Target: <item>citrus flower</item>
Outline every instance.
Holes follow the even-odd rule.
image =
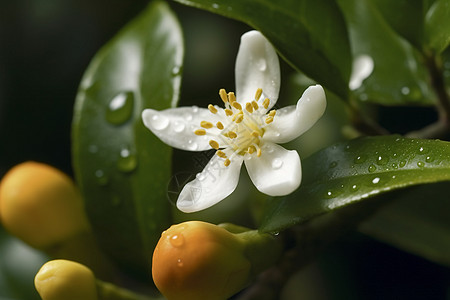
[[[274,48],[259,31],[249,31],[242,36],[235,67],[236,85],[236,94],[220,89],[219,94],[224,104],[224,108],[210,104],[208,108],[188,107],[173,108],[160,111],[145,109],[142,114],[143,121],[146,127],[165,143],[175,148],[191,151],[217,150],[202,172],[197,174],[195,179],[184,186],[177,200],[177,208],[184,212],[193,212],[205,209],[217,203],[232,193],[238,184],[241,166],[244,162],[251,179],[258,190],[270,196],[281,196],[289,194],[299,187],[301,180],[301,164],[297,150],[290,151],[278,145],[295,139],[311,127],[324,113],[326,106],[325,92],[320,85],[309,86],[296,104],[276,110],[271,108],[277,103],[280,84],[280,70],[278,58]]]

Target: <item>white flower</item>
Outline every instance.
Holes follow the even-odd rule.
[[[273,196],[287,195],[297,189],[301,181],[301,167],[299,155],[295,150],[289,151],[277,144],[293,140],[310,128],[324,113],[326,106],[325,92],[320,85],[310,86],[303,94],[297,104],[277,110],[270,110],[277,101],[280,83],[280,71],[278,57],[272,45],[257,31],[249,31],[242,36],[235,67],[236,79],[236,94],[220,89],[219,94],[226,108],[209,104],[208,109],[194,107],[183,107],[156,111],[148,108],[142,112],[143,122],[157,137],[170,146],[188,151],[204,151],[212,148],[217,150],[202,172],[197,174],[196,178],[184,186],[177,201],[177,208],[184,212],[193,212],[205,209],[217,203],[232,193],[238,184],[241,165],[244,162],[252,181],[260,192]]]

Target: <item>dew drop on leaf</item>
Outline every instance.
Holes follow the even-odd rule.
[[[126,147],[121,150],[119,154],[119,157],[117,162],[117,166],[120,171],[125,172],[130,172],[134,170],[137,166],[137,159],[136,154],[132,153],[130,149]]]
[[[418,167],[423,168],[425,165],[426,164],[422,161],[418,161],[417,164]]]
[[[107,108],[106,113],[106,120],[110,123],[116,125],[120,125],[124,123],[130,119],[132,115],[134,103],[134,96],[133,92],[130,91],[126,92],[122,92],[116,95],[110,102]]]
[[[108,184],[109,180],[109,179],[103,170],[99,169],[97,171],[96,169],[94,176],[95,174],[97,184],[104,186]]]
[[[373,179],[372,182],[374,184],[378,184],[380,182],[380,178],[378,177],[377,177]]]
[[[368,171],[371,173],[375,172],[376,170],[377,169],[375,165],[372,164],[368,167]]]

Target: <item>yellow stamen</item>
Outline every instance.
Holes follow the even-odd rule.
[[[257,151],[257,157],[260,157],[262,153],[260,148],[258,148]]]
[[[227,103],[228,101],[227,94],[225,89],[220,89],[219,92],[220,97],[224,103]]]
[[[209,143],[209,145],[213,148],[217,150],[219,149],[219,145],[218,142],[214,141],[215,140],[210,140]]]
[[[264,102],[263,100],[263,105],[265,109],[268,109],[270,102],[271,101],[267,98],[265,98]]]
[[[231,131],[228,132],[228,137],[232,139],[236,138],[237,136],[237,134],[235,132]]]
[[[221,130],[224,129],[224,126],[220,121],[216,123],[216,127]]]
[[[252,104],[248,102],[247,104],[246,102],[246,110],[250,113],[254,112],[253,111],[253,107]]]
[[[274,118],[270,116],[266,118],[265,123],[268,124],[272,123],[274,119]]]
[[[262,89],[260,88],[258,88],[255,94],[255,100],[259,100],[262,94]]]
[[[250,134],[254,137],[259,137],[260,135],[260,133],[258,131],[254,131]]]
[[[233,115],[233,111],[229,109],[225,109],[225,112],[227,116],[229,116]]]
[[[233,107],[241,111],[242,109],[241,103],[240,105],[238,102],[233,102],[232,105]]]
[[[253,146],[249,146],[247,150],[248,153],[251,154],[255,152],[256,150],[257,149]]]
[[[200,126],[204,128],[209,129],[213,127],[213,124],[211,122],[205,121],[201,121]]]
[[[232,119],[232,121],[234,121],[240,116],[244,114],[242,113],[244,112],[240,111],[234,115]]]
[[[222,151],[220,150],[219,149],[216,153],[219,157],[223,158],[227,158],[226,154]]]
[[[252,101],[251,103],[253,107],[253,108],[255,111],[258,110],[259,107],[256,101]]]
[[[218,112],[216,108],[211,104],[208,105],[208,109],[209,109],[211,113],[216,114]]]
[[[224,163],[224,166],[228,167],[230,165],[231,161],[228,159],[226,159]]]
[[[244,118],[243,114],[239,114],[236,119],[235,121],[237,124],[242,122]]]
[[[268,115],[272,117],[274,117],[276,114],[276,110],[271,110]]]
[[[201,136],[206,134],[206,131],[203,129],[198,129],[194,131],[194,134]]]
[[[229,92],[228,94],[228,98],[231,105],[232,103],[232,106],[235,101],[236,103],[236,98],[234,93],[233,92]]]

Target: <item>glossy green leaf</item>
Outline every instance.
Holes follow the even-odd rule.
[[[424,19],[432,0],[398,0],[394,1],[390,0],[370,0],[376,7],[390,26],[400,35],[414,45],[417,49],[422,50],[422,45],[424,28]]]
[[[438,184],[425,185],[409,190],[404,193],[396,200],[383,207],[370,218],[359,226],[360,231],[364,233],[372,236],[380,240],[433,261],[450,266],[450,220],[449,216],[450,204],[448,193],[450,186],[449,182],[436,183]]]
[[[163,109],[173,106],[177,103],[180,84],[180,71],[183,55],[182,36],[180,26],[167,4],[156,1],[127,26],[96,55],[83,77],[76,102],[73,124],[73,159],[77,179],[85,198],[87,212],[99,242],[103,249],[124,266],[144,272],[148,275],[153,249],[162,231],[170,225],[170,205],[166,193],[171,171],[171,149],[160,141],[143,126],[140,113],[146,108]]]
[[[242,21],[260,31],[268,38],[283,57],[293,66],[343,98],[347,99],[351,59],[350,50],[346,27],[340,10],[335,1],[329,0],[310,1],[306,0],[283,0],[275,1],[253,0],[174,0],[181,3],[203,9]]]
[[[415,185],[450,180],[450,143],[441,141],[412,139],[408,139],[394,136],[360,138],[349,142],[339,143],[320,151],[307,159],[303,162],[303,180],[299,189],[292,194],[283,198],[274,198],[261,227],[262,231],[278,231],[297,223],[305,221],[310,218],[380,194],[390,191]]]
[[[370,0],[339,0],[338,2],[344,12],[349,30],[352,49],[355,58],[365,54],[374,61],[374,68],[371,74],[355,92],[358,100],[387,105],[429,105],[434,103],[434,94],[429,90],[427,73],[422,63],[418,58],[416,50],[396,33],[392,29]]]
[[[446,0],[437,0],[429,10],[425,18],[425,38],[427,45],[437,52],[439,53],[446,49],[450,43],[450,1]]]

